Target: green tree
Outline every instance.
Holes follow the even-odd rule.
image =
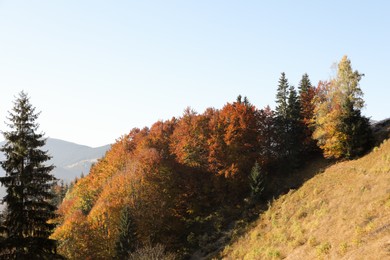
[[[5,160],[0,163],[6,173],[5,177],[0,177],[0,182],[5,186],[7,194],[2,200],[6,204],[7,214],[3,223],[6,228],[5,237],[0,246],[0,258],[5,259],[55,259],[60,257],[56,252],[56,241],[49,238],[55,225],[48,222],[54,218],[56,207],[49,202],[54,196],[51,190],[53,184],[56,180],[50,173],[53,167],[45,164],[50,158],[46,151],[40,149],[45,143],[45,139],[43,139],[43,134],[37,132],[39,125],[36,123],[39,113],[35,113],[35,108],[30,104],[29,99],[26,93],[21,92],[14,103],[13,111],[9,113],[9,121],[8,125],[11,131],[3,132],[6,142],[1,150],[5,155]]]
[[[345,151],[344,157],[348,159],[363,155],[371,146],[373,142],[373,137],[368,118],[361,116],[360,110],[354,109],[352,101],[348,99],[344,102],[343,108],[344,112],[341,118],[341,130],[345,135],[345,139],[341,141]]]
[[[135,223],[131,215],[130,208],[128,207],[124,207],[121,213],[119,227],[119,236],[118,240],[116,244],[116,259],[126,259],[130,253],[134,252],[137,247],[137,235],[136,230]]]
[[[289,91],[288,103],[287,110],[287,123],[288,127],[287,129],[287,133],[285,142],[288,159],[292,167],[297,168],[300,163],[300,155],[303,150],[303,130],[300,112],[300,101],[294,86],[290,86]]]
[[[276,97],[276,102],[277,104],[275,112],[276,118],[275,122],[276,124],[276,130],[278,139],[277,142],[277,152],[279,156],[279,159],[283,160],[283,168],[289,169],[291,167],[295,168],[299,166],[299,159],[302,148],[302,140],[303,132],[300,113],[300,101],[294,86],[288,84],[288,81],[283,72],[280,77]]]
[[[257,161],[254,165],[249,176],[249,182],[251,190],[251,198],[253,202],[255,202],[259,200],[261,196],[264,189],[265,181],[265,175]]]
[[[275,125],[278,139],[276,143],[277,143],[277,148],[276,148],[278,156],[282,159],[288,156],[288,150],[287,141],[289,137],[288,135],[289,131],[288,113],[289,91],[289,84],[284,72],[283,72],[280,77],[276,95],[276,99],[275,120]]]
[[[289,86],[288,81],[284,72],[282,72],[280,77],[279,80],[278,89],[277,87],[276,102],[277,106],[276,107],[276,116],[280,118],[285,119],[287,118],[288,104],[288,99],[289,91],[288,93]]]

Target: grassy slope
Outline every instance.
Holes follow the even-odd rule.
[[[277,259],[281,258],[294,259],[314,259],[318,258],[331,259],[390,259],[390,140],[386,140],[379,148],[375,148],[371,153],[360,159],[352,161],[338,163],[328,168],[308,181],[298,190],[293,190],[274,201],[266,212],[260,215],[259,219],[247,233],[231,245],[226,247],[222,254],[222,258],[231,259]]]

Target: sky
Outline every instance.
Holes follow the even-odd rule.
[[[366,104],[363,114],[376,120],[390,117],[390,84],[387,77],[390,71],[390,26],[390,1],[232,1],[226,0],[204,1],[104,1],[0,0],[0,130],[5,131],[7,111],[11,110],[16,95],[23,90],[29,94],[31,102],[41,114],[38,120],[41,130],[48,136],[94,147],[112,143],[135,127],[151,126],[155,122],[181,116],[184,110],[188,106],[201,113],[208,107],[222,108],[225,103],[234,101],[238,95],[247,96],[251,102],[259,108],[269,105],[275,108],[275,94],[280,73],[285,72],[290,84],[297,86],[303,74],[307,72],[314,86],[321,80],[327,80],[335,73],[334,66],[345,54],[350,58],[353,68],[366,75],[360,82]]]

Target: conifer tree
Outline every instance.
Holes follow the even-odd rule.
[[[341,130],[345,135],[345,139],[341,141],[343,148],[344,146],[345,153],[344,158],[350,159],[361,155],[370,148],[373,142],[372,132],[370,126],[368,118],[361,116],[360,110],[354,109],[352,103],[350,99],[346,99],[345,103],[343,105],[343,110],[344,112],[341,117]]]
[[[280,77],[276,95],[276,103],[277,105],[275,111],[275,116],[276,130],[278,138],[277,143],[277,152],[279,157],[282,158],[286,157],[288,154],[287,144],[289,129],[288,117],[289,87],[288,81],[286,77],[284,72],[282,72]]]
[[[296,91],[294,86],[290,86],[289,91],[287,114],[288,131],[287,135],[286,146],[288,158],[291,164],[295,168],[299,166],[300,156],[301,151],[302,153],[303,147],[303,131],[300,114],[300,102]]]
[[[300,81],[298,89],[299,89],[299,94],[301,95],[303,93],[307,93],[312,87],[312,86],[311,82],[307,73],[305,73],[302,77],[301,81]]]
[[[8,125],[11,131],[3,132],[6,142],[1,150],[5,155],[5,160],[0,163],[6,173],[5,177],[0,178],[1,184],[5,186],[7,194],[2,200],[6,205],[7,213],[3,222],[5,229],[5,237],[0,246],[0,259],[56,259],[61,258],[56,252],[56,241],[49,238],[55,225],[48,222],[55,217],[55,206],[49,202],[53,197],[51,190],[53,184],[56,180],[50,173],[53,167],[46,164],[50,157],[47,152],[40,149],[45,143],[42,133],[37,133],[39,125],[36,121],[40,113],[35,113],[35,108],[30,104],[29,99],[26,93],[21,92],[14,103],[13,109],[9,114],[9,121]]]
[[[288,92],[289,86],[288,81],[286,77],[284,72],[282,72],[279,80],[278,89],[277,87],[276,102],[277,105],[276,110],[276,116],[282,119],[286,119],[287,117],[288,103],[288,97],[289,93]]]
[[[119,238],[116,244],[116,259],[126,259],[130,253],[134,252],[137,247],[137,236],[135,224],[133,219],[130,213],[130,208],[126,206],[122,210],[120,218],[119,229]]]
[[[250,173],[249,177],[251,192],[251,199],[255,202],[259,200],[263,192],[265,183],[265,175],[260,166],[256,161]]]
[[[285,168],[296,167],[298,166],[300,153],[302,149],[302,129],[300,115],[300,101],[294,86],[289,85],[284,73],[282,73],[280,78],[276,96],[276,101],[277,105],[275,113],[276,117],[276,128],[278,139],[278,149],[277,149],[280,159],[284,160],[283,164]]]

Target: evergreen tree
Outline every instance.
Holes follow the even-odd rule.
[[[342,145],[345,151],[344,154],[344,158],[350,159],[361,155],[370,148],[373,142],[373,137],[368,118],[361,116],[360,110],[354,109],[353,104],[350,99],[346,99],[343,108],[344,113],[342,114],[341,121],[341,130],[345,135],[346,139],[342,140]]]
[[[137,236],[135,224],[133,219],[130,213],[129,207],[124,207],[121,213],[119,227],[119,238],[116,244],[116,259],[127,259],[130,253],[134,252],[136,248],[137,244]]]
[[[300,160],[300,154],[303,149],[303,129],[301,121],[300,112],[300,102],[296,91],[294,86],[290,86],[289,91],[288,103],[287,112],[287,118],[288,128],[287,139],[285,143],[288,157],[290,164],[295,168],[299,166]]]
[[[287,108],[287,118],[294,121],[299,121],[300,115],[300,104],[295,87],[291,85],[289,88],[289,94]]]
[[[1,149],[5,156],[5,160],[0,163],[6,173],[5,177],[0,177],[0,182],[5,186],[7,193],[3,200],[6,205],[7,213],[3,223],[6,229],[6,235],[0,246],[0,257],[3,259],[56,259],[61,257],[56,254],[56,241],[49,238],[55,225],[47,222],[55,217],[56,208],[49,202],[53,197],[51,190],[53,184],[56,180],[50,173],[53,167],[45,164],[50,158],[46,151],[40,149],[45,143],[45,139],[43,139],[43,134],[37,132],[39,125],[36,123],[39,113],[35,113],[35,108],[30,104],[29,99],[26,93],[21,92],[15,102],[12,112],[9,113],[9,125],[10,131],[2,133],[7,141]]]
[[[250,174],[249,177],[251,192],[251,198],[253,202],[255,202],[259,200],[261,196],[264,189],[265,181],[265,174],[263,173],[261,168],[257,161],[255,164],[252,169]]]
[[[282,72],[279,80],[278,89],[277,87],[276,102],[277,106],[276,107],[276,116],[282,119],[286,119],[287,117],[288,103],[288,97],[289,93],[288,92],[289,86],[288,81],[286,77],[284,72]]]
[[[276,103],[277,105],[275,111],[275,120],[276,126],[275,124],[278,139],[277,142],[277,153],[280,158],[285,158],[288,154],[288,147],[287,143],[289,136],[288,137],[289,129],[288,114],[289,84],[284,72],[283,72],[280,77],[276,95]]]
[[[299,87],[298,86],[300,97],[302,94],[303,93],[307,93],[312,87],[312,86],[311,82],[307,73],[305,73],[302,77],[302,78],[300,82]]]
[[[277,145],[278,147],[277,152],[280,158],[283,162],[282,166],[287,169],[293,167],[295,168],[299,166],[299,157],[302,150],[302,137],[303,139],[300,111],[300,101],[294,86],[289,85],[284,73],[282,73],[280,78],[276,96],[276,101],[277,105],[275,113],[276,117],[276,128],[278,139]]]

